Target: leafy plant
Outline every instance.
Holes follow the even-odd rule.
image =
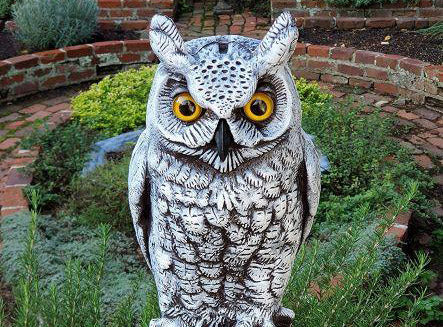
[[[6,18],[10,15],[11,9],[11,7],[14,2],[14,0],[0,0],[0,19],[2,19]]]
[[[419,32],[423,34],[428,35],[432,37],[439,38],[443,38],[443,22],[441,21],[440,21],[427,28],[422,29],[417,32]]]
[[[117,135],[143,125],[145,121],[147,99],[150,90],[156,67],[144,67],[139,70],[134,69],[111,76],[106,77],[98,83],[91,86],[89,90],[82,93],[73,99],[72,103],[73,111],[73,117],[84,125],[92,129],[97,130],[107,136],[112,136]]]
[[[81,171],[86,160],[92,144],[96,138],[96,134],[76,123],[71,123],[50,131],[46,129],[36,131],[22,142],[22,148],[29,148],[36,146],[41,148],[40,154],[36,161],[27,167],[25,171],[33,176],[33,185],[27,189],[39,189],[41,196],[40,204],[47,209],[56,203],[67,194],[68,186],[71,180],[77,173]]]
[[[16,37],[28,47],[34,50],[41,50],[62,47],[81,43],[89,39],[96,30],[98,22],[98,6],[96,0],[63,0],[62,4],[59,0],[23,0],[13,5],[12,10],[13,17],[17,26]]]
[[[132,231],[132,227],[127,196],[127,185],[130,154],[128,153],[120,160],[112,161],[85,176],[74,179],[69,188],[71,196],[67,203],[67,207],[69,212],[78,216],[79,221],[90,226],[96,226],[102,223],[106,223],[121,231],[126,232]]]

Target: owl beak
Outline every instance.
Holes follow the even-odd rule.
[[[217,150],[218,155],[221,161],[225,161],[229,151],[229,149],[234,143],[232,134],[230,131],[229,126],[226,120],[222,118],[219,122],[215,132],[214,139]]]

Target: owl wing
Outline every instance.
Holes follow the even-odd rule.
[[[319,154],[312,140],[306,133],[302,131],[301,138],[304,156],[304,163],[300,169],[299,184],[301,187],[301,192],[303,201],[308,210],[306,210],[303,225],[303,241],[306,239],[310,232],[318,206],[320,195],[320,191],[321,187],[320,183],[321,179],[320,158]]]
[[[133,151],[129,167],[128,184],[128,196],[129,204],[137,239],[148,265],[150,269],[151,267],[148,248],[149,240],[149,234],[152,218],[150,200],[150,183],[147,172],[148,162],[148,144],[147,129],[140,136],[136,145]]]

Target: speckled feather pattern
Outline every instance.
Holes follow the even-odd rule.
[[[129,172],[129,200],[137,238],[156,281],[162,317],[151,322],[151,327],[273,327],[279,318],[291,319],[294,313],[281,307],[281,299],[290,276],[293,261],[301,244],[309,233],[318,204],[320,188],[320,171],[318,154],[313,144],[300,128],[300,103],[287,64],[298,34],[290,14],[282,14],[262,42],[237,36],[227,36],[204,38],[183,43],[174,24],[163,16],[154,16],[151,28],[151,43],[161,62],[152,87],[147,109],[147,126],[134,149]],[[253,124],[240,114],[238,109],[245,105],[255,91],[261,88],[268,90],[275,96],[275,108],[272,119],[261,125]],[[191,124],[185,124],[170,114],[173,95],[188,90],[193,97],[206,111],[202,118]],[[236,145],[230,150],[226,159],[221,162],[211,144],[219,119],[227,121]]]

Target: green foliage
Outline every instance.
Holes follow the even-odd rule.
[[[0,19],[2,19],[6,18],[10,15],[11,11],[11,7],[14,2],[14,0],[0,0]]]
[[[179,0],[178,3],[178,7],[177,12],[178,10],[178,15],[185,13],[192,13],[193,9],[193,1],[191,0]]]
[[[102,223],[106,223],[123,232],[132,232],[132,227],[127,196],[127,185],[130,154],[128,153],[120,160],[112,161],[97,169],[83,177],[76,178],[69,187],[71,196],[67,204],[69,212],[78,216],[80,221],[90,226],[96,226]]]
[[[316,136],[316,143],[327,156],[331,166],[329,172],[322,176],[322,190],[317,221],[324,222],[328,225],[336,225],[340,222],[348,222],[354,220],[356,211],[364,208],[375,215],[386,208],[395,203],[411,182],[417,182],[419,191],[414,200],[414,209],[422,211],[423,215],[428,215],[427,210],[429,205],[423,192],[432,188],[433,183],[430,177],[418,169],[408,152],[392,141],[392,120],[386,117],[382,117],[378,111],[371,114],[363,114],[360,108],[352,105],[352,98],[346,102],[337,104],[332,103],[330,96],[324,95],[319,86],[313,83],[306,84],[305,80],[298,80],[297,85],[302,102],[303,118],[303,126],[306,131]]]
[[[12,10],[14,20],[17,25],[16,37],[32,50],[42,50],[63,47],[76,44],[83,43],[90,38],[97,28],[98,18],[98,8],[96,0],[63,0],[62,4],[57,0],[23,0],[13,5]]]
[[[378,4],[382,4],[396,3],[400,1],[398,0],[326,0],[326,2],[330,5],[338,7],[354,7],[359,8],[364,7],[368,7],[372,5]],[[402,0],[403,2],[412,4],[416,4],[419,0]]]
[[[378,223],[368,227],[364,217],[365,213],[361,211],[354,223],[331,234],[327,241],[314,240],[310,245],[303,246],[294,264],[292,275],[283,301],[284,305],[294,310],[295,314],[294,326],[354,326],[363,327],[376,326],[385,327],[398,316],[396,310],[401,304],[401,299],[411,286],[417,283],[427,261],[424,255],[419,254],[417,262],[402,264],[403,269],[391,275],[386,275],[383,268],[386,264],[380,265],[380,260],[386,261],[382,247],[385,241],[384,234],[395,219],[396,214],[401,211],[406,210],[410,201],[414,195],[416,186],[412,185],[409,191],[397,204],[396,210]],[[413,327],[417,316],[407,308],[403,313],[403,326]],[[394,261],[390,265],[400,266]]]
[[[57,128],[51,131],[45,129],[36,131],[22,142],[22,147],[27,148],[34,146],[39,146],[41,150],[40,154],[36,161],[27,167],[25,171],[33,176],[33,185],[28,189],[39,189],[41,196],[41,205],[45,207],[50,207],[59,201],[67,194],[68,186],[72,178],[81,171],[91,149],[92,144],[96,138],[95,134],[76,123],[73,123]]]
[[[156,67],[144,67],[139,70],[134,69],[111,76],[106,77],[98,83],[91,86],[89,90],[82,93],[73,99],[72,103],[73,111],[73,117],[89,128],[100,131],[107,136],[114,136],[134,129],[143,125],[145,121],[147,99],[150,90]]]
[[[157,302],[149,302],[156,299],[155,289],[152,285],[152,278],[146,274],[144,260],[137,257],[133,240],[118,232],[110,233],[109,227],[102,225],[95,229],[84,228],[73,219],[58,220],[47,216],[38,216],[34,209],[31,215],[24,213],[6,217],[1,223],[1,235],[3,240],[2,265],[5,280],[14,286],[16,298],[17,310],[14,316],[15,323],[13,327],[35,327],[39,326],[60,327],[109,326],[122,327],[131,326],[125,322],[137,320],[141,322],[158,316]]]
[[[440,21],[427,28],[419,30],[420,33],[431,36],[432,37],[439,38],[443,38],[443,22],[441,21]]]
[[[269,0],[252,0],[236,1],[232,0],[230,1],[226,1],[230,3],[236,13],[242,13],[246,10],[248,9],[256,15],[259,16],[266,17],[270,17],[271,11],[271,1]]]

